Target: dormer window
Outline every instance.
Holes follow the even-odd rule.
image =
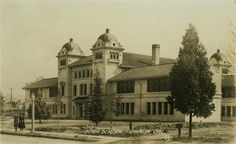
[[[96,53],[95,54],[95,59],[102,59],[103,55],[102,57],[102,52],[98,52]]]
[[[98,46],[100,46],[100,43],[98,43]]]
[[[114,46],[117,44],[113,43],[113,47]]]

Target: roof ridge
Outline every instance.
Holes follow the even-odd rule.
[[[131,69],[141,68],[146,67],[154,67],[158,66],[167,65],[176,64],[174,63],[164,63],[162,64],[154,65],[150,65],[140,66],[132,68]]]
[[[133,54],[138,55],[147,56],[151,57],[151,55],[142,54],[129,52],[124,52],[122,53]],[[161,58],[170,59],[171,60],[175,60],[177,58],[173,58],[163,57],[159,57]]]
[[[138,55],[147,56],[151,57],[151,55],[140,54],[138,53],[127,52],[123,52],[123,53],[132,54]]]
[[[51,79],[58,79],[58,77],[52,77],[50,78],[44,78],[40,80]]]

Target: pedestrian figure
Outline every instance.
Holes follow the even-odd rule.
[[[16,132],[19,124],[18,117],[18,116],[14,116],[14,124],[15,130]]]
[[[24,131],[23,130],[25,127],[24,115],[22,113],[19,118],[19,127],[20,131]]]

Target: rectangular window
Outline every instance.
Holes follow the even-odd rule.
[[[64,92],[65,88],[64,85],[61,85],[61,95],[64,96]]]
[[[134,81],[119,81],[121,82],[117,82],[117,93],[134,93],[135,85]]]
[[[49,90],[49,97],[53,97],[57,96],[57,87],[50,87]]]
[[[83,75],[82,76],[84,79],[86,77],[86,73],[84,69],[82,72]]]
[[[152,102],[152,114],[155,115],[156,113],[156,102]]]
[[[73,105],[73,115],[75,115],[75,107]]]
[[[83,84],[80,84],[80,95],[83,95]]]
[[[77,85],[74,85],[73,88],[73,95],[76,96],[77,94]]]
[[[222,97],[225,98],[231,98],[236,96],[235,93],[235,88],[233,87],[222,87]]]
[[[74,75],[74,79],[77,79],[77,72],[75,70]]]
[[[131,110],[131,115],[134,115],[134,103],[130,103],[130,110],[131,108],[130,112]]]
[[[90,70],[90,77],[93,77],[93,70]]]
[[[124,103],[121,103],[121,114],[125,114],[125,108]]]
[[[84,84],[84,95],[87,95],[87,84]]]
[[[129,114],[129,110],[130,112],[129,107],[129,103],[126,103],[126,108],[125,106],[126,112],[126,114]]]
[[[161,115],[162,113],[162,102],[158,102],[158,114]]]
[[[148,79],[147,82],[147,91],[150,92],[166,91],[169,91],[170,89],[169,84],[170,86],[169,82],[169,78],[157,78],[153,79]]]
[[[234,118],[236,115],[236,106],[231,107],[233,108],[233,111],[232,111]]]
[[[110,52],[110,58],[113,59],[118,60],[119,58],[119,53],[117,52]]]
[[[149,102],[147,102],[146,109],[148,115],[152,114],[151,113],[151,103]]]
[[[63,108],[64,110],[63,106],[65,106],[61,104],[60,106],[61,110],[60,108],[60,113],[63,114]]]
[[[79,76],[77,77],[81,78],[81,71],[77,72],[79,73]]]
[[[90,77],[90,73],[88,69],[86,72],[87,73],[87,77]]]
[[[90,95],[94,94],[93,93],[93,86],[94,85],[90,84]]]
[[[168,113],[168,102],[164,102],[164,115],[167,115]]]
[[[66,104],[63,104],[63,114],[67,113],[66,112]]]
[[[221,106],[221,116],[225,116],[225,106]]]
[[[66,59],[62,59],[61,61],[60,59],[60,66],[66,65]]]
[[[169,104],[169,114],[172,115],[174,114],[174,105],[173,104]]]
[[[231,106],[227,106],[227,116],[231,116]]]
[[[96,53],[95,54],[95,59],[102,59],[102,52],[98,52]]]

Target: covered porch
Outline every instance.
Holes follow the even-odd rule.
[[[76,96],[72,99],[75,105],[75,109],[73,109],[73,110],[75,114],[74,118],[77,119],[87,119],[87,114],[88,110],[87,112],[88,107],[86,106],[88,106],[88,102],[89,98],[88,96]]]

